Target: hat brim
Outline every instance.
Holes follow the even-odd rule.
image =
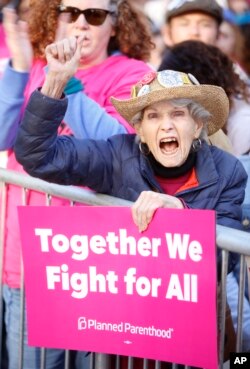
[[[148,106],[161,101],[184,98],[193,100],[203,106],[211,115],[211,117],[208,122],[207,127],[208,135],[212,135],[217,131],[224,126],[227,120],[229,112],[229,101],[225,92],[221,87],[212,85],[186,85],[182,86],[164,88],[160,90],[153,91],[141,96],[125,100],[121,100],[111,97],[111,102],[122,117],[132,125],[132,120],[135,115],[146,108]]]
[[[171,19],[172,19],[179,16],[185,15],[191,13],[202,13],[211,17],[215,20],[217,21],[218,25],[220,25],[221,24],[223,19],[222,14],[222,12],[218,11],[210,11],[206,8],[199,6],[193,6],[192,9],[181,9],[172,13],[167,14],[166,18],[166,22],[169,23],[170,23]]]

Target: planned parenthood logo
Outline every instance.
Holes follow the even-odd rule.
[[[135,326],[128,322],[118,322],[120,323],[102,322],[98,321],[95,319],[91,319],[84,317],[79,317],[77,325],[78,326],[78,330],[83,331],[91,330],[100,331],[108,331],[120,333],[125,333],[133,335],[137,335],[150,336],[166,339],[171,339],[173,335],[174,330],[173,328],[161,329],[154,326],[149,326],[145,327],[141,326]]]

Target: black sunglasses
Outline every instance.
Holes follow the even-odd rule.
[[[81,14],[83,14],[88,24],[95,26],[99,26],[103,24],[108,14],[113,14],[115,13],[108,10],[107,10],[95,8],[91,8],[83,10],[81,10],[78,8],[69,6],[65,6],[61,4],[60,6],[59,4],[58,10],[59,14],[64,13],[69,15],[69,22],[72,23],[76,21]]]

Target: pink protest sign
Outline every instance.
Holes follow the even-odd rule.
[[[22,240],[28,319],[28,337],[30,345],[118,354],[172,362],[212,369],[217,368],[216,288],[215,215],[214,211],[162,209],[158,210],[147,231],[139,233],[132,220],[130,208],[116,207],[19,207],[19,215]]]

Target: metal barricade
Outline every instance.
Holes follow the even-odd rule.
[[[4,250],[4,228],[7,192],[8,185],[14,185],[22,188],[22,204],[27,205],[27,191],[34,190],[45,194],[45,205],[50,205],[50,201],[52,196],[63,198],[69,200],[69,205],[73,206],[75,202],[91,205],[106,206],[131,206],[131,202],[106,195],[98,194],[88,190],[72,186],[63,186],[49,183],[45,181],[12,171],[0,168],[0,194],[1,202],[0,225],[0,274],[2,278]],[[219,345],[219,368],[223,369],[225,326],[226,304],[226,283],[229,252],[234,252],[240,254],[240,275],[238,301],[238,316],[236,336],[236,352],[241,352],[242,346],[243,302],[245,283],[246,269],[245,256],[250,256],[250,233],[245,232],[218,225],[216,227],[216,242],[218,247],[222,249],[221,293],[221,299],[218,313],[220,318],[219,323],[220,330]],[[90,361],[89,369],[121,369],[120,356],[104,354],[92,353]],[[25,303],[23,276],[22,271],[22,284],[21,289],[22,293],[20,334],[19,341],[19,367],[16,369],[22,369],[23,351],[24,301]],[[41,365],[40,369],[46,369],[46,348],[42,348]],[[64,369],[71,369],[70,364],[70,351],[65,350],[65,362]],[[2,333],[3,323],[2,318],[0,320],[0,366],[2,355]],[[137,369],[134,363],[134,358],[128,357],[126,365],[128,369]],[[164,368],[164,363],[157,361],[153,362],[154,369],[159,369]],[[143,358],[143,369],[149,369],[149,360]],[[1,297],[0,302],[0,317],[3,316],[3,302]],[[178,364],[171,363],[172,369],[178,368]],[[2,283],[0,283],[0,296],[2,296]],[[185,365],[185,369],[190,368]]]

